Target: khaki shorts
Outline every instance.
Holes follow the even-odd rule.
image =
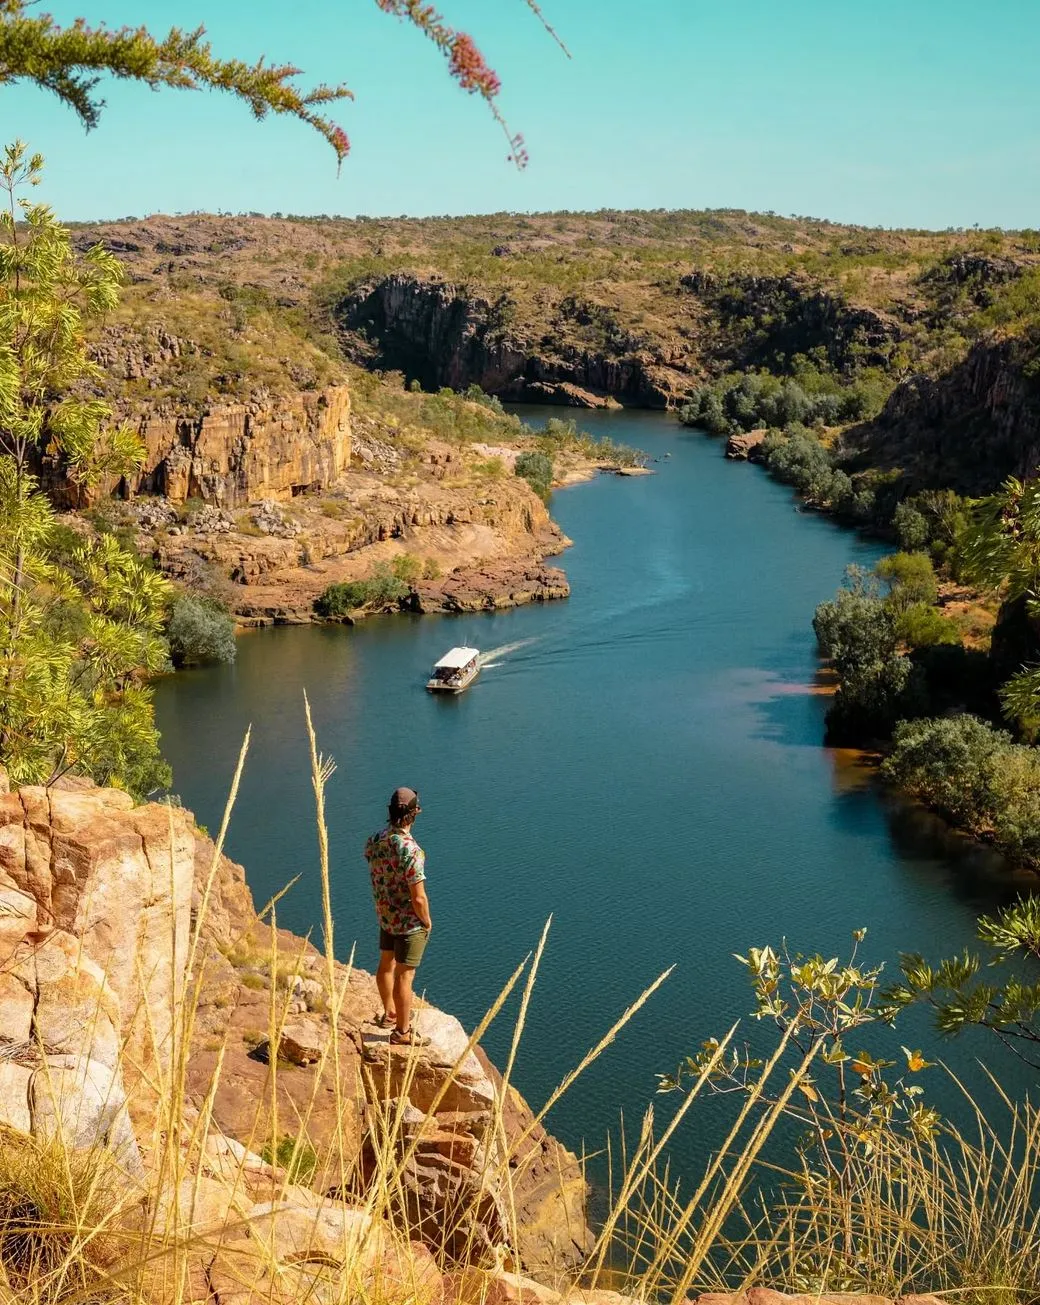
[[[423,928],[403,935],[393,935],[382,929],[379,934],[379,947],[382,952],[393,951],[396,963],[412,968],[418,968],[428,940],[429,931]]]

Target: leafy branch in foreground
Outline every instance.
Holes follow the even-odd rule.
[[[902,981],[885,993],[885,999],[900,1008],[917,1003],[931,1007],[938,1031],[953,1037],[971,1025],[989,1029],[1018,1057],[1034,1068],[1040,1068],[1040,982],[1031,983],[1014,973],[995,982],[978,979],[983,966],[982,957],[965,951],[963,955],[931,965],[918,954],[905,954],[901,959]],[[993,952],[988,968],[999,970],[1015,961],[1040,961],[1040,898],[1030,895],[992,916],[982,916],[979,921],[979,937]]]
[[[782,1033],[781,1045],[803,1060],[811,1056],[823,1069],[817,1078],[799,1074],[795,1102],[784,1112],[805,1130],[798,1147],[798,1169],[787,1176],[810,1205],[834,1198],[842,1209],[853,1209],[865,1171],[861,1161],[896,1138],[927,1144],[939,1128],[939,1114],[921,1100],[923,1088],[907,1078],[930,1066],[919,1050],[901,1047],[902,1060],[879,1058],[864,1049],[850,1050],[851,1039],[870,1026],[890,1024],[897,1008],[879,1000],[882,966],[864,967],[856,957],[866,929],[856,929],[850,959],[792,953],[787,946],[754,948],[736,958],[746,969],[755,999],[754,1018],[772,1021]],[[680,1090],[706,1076],[716,1092],[758,1096],[763,1104],[769,1104],[756,1087],[764,1062],[747,1048],[723,1050],[717,1038],[710,1038],[671,1075],[659,1075],[660,1092]],[[843,1229],[834,1251],[851,1272],[858,1254],[852,1228]]]
[[[509,146],[509,158],[520,169],[526,166],[528,159],[522,136],[513,133],[495,102],[501,88],[500,78],[489,66],[471,36],[448,25],[434,7],[423,0],[375,0],[383,12],[409,21],[425,35],[448,60],[450,76],[468,93],[480,95],[506,136]],[[536,0],[523,0],[564,52],[568,53],[560,38],[546,20]]]
[[[263,58],[254,63],[216,58],[201,26],[190,33],[174,28],[159,40],[144,27],[90,27],[82,18],[63,28],[49,14],[29,15],[26,0],[0,0],[0,85],[25,79],[53,93],[76,113],[88,131],[97,125],[104,101],[95,94],[102,73],[143,83],[151,88],[211,89],[229,92],[245,102],[257,120],[271,113],[291,115],[313,127],[333,148],[340,162],[350,150],[344,130],[320,112],[321,107],[352,95],[346,87],[321,85],[303,92],[291,83],[301,71],[290,65],[267,64]]]
[[[110,28],[103,24],[91,27],[82,17],[63,27],[48,14],[29,14],[30,0],[0,0],[0,86],[25,80],[51,92],[75,112],[88,131],[96,126],[105,103],[96,93],[102,74],[143,83],[150,88],[207,89],[228,92],[244,102],[258,121],[270,113],[288,115],[308,125],[331,145],[340,164],[350,151],[348,134],[323,111],[328,105],[354,96],[346,86],[321,84],[307,91],[294,84],[302,70],[290,64],[272,64],[261,58],[254,63],[216,57],[202,26],[188,32],[174,27],[163,37],[154,36],[145,26]],[[481,96],[508,138],[510,159],[521,169],[528,160],[522,137],[511,132],[495,101],[502,85],[471,36],[448,25],[432,6],[417,0],[375,0],[380,10],[415,25],[448,60],[450,75],[464,91]],[[524,1],[566,52],[535,0]]]
[[[41,468],[56,465],[73,485],[89,488],[133,473],[143,455],[138,437],[128,428],[111,426],[111,409],[88,391],[100,372],[87,356],[82,322],[106,313],[116,302],[121,269],[113,257],[98,246],[77,259],[67,233],[48,208],[17,197],[21,188],[39,182],[43,160],[16,142],[0,157],[0,194],[6,194],[7,208],[0,212],[0,759],[16,782],[48,782],[72,769],[141,794],[167,782],[168,772],[160,758],[150,696],[141,679],[166,665],[162,625],[170,593],[168,583],[111,536],[76,543],[62,555],[52,507],[37,481]]]

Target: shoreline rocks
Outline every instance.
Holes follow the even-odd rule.
[[[766,429],[762,428],[746,432],[735,433],[728,438],[725,449],[725,458],[733,460],[742,460],[754,462],[762,461],[761,447],[768,433]]]

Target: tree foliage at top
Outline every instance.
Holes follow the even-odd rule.
[[[161,38],[144,26],[111,28],[103,24],[91,27],[82,17],[63,27],[48,14],[31,12],[31,0],[0,0],[0,86],[25,80],[51,92],[74,111],[88,131],[96,126],[105,103],[96,93],[103,74],[140,82],[153,89],[168,87],[193,90],[208,89],[227,92],[245,103],[258,121],[270,113],[293,116],[319,133],[332,147],[340,163],[348,154],[351,142],[343,128],[326,115],[327,106],[353,96],[346,86],[321,84],[307,91],[294,84],[302,71],[293,65],[218,58],[200,26],[189,32],[173,27]],[[471,36],[448,25],[434,7],[419,0],[375,0],[380,10],[414,25],[441,51],[448,63],[450,75],[462,89],[483,99],[508,138],[510,159],[521,168],[528,162],[522,138],[512,133],[496,103],[501,84]],[[558,42],[535,0],[523,0]]]
[[[174,28],[158,39],[145,28],[89,26],[82,18],[63,28],[48,14],[31,13],[25,0],[0,0],[0,85],[25,79],[53,93],[74,111],[88,130],[96,126],[105,103],[96,94],[102,74],[142,82],[151,88],[213,89],[229,92],[245,102],[258,120],[270,112],[294,116],[314,128],[330,143],[341,161],[350,146],[345,132],[321,112],[322,107],[351,95],[344,86],[320,86],[305,92],[291,84],[301,71],[291,65],[268,64],[263,58],[254,63],[216,58],[201,26],[190,33]]]

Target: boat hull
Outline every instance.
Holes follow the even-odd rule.
[[[460,677],[454,682],[433,677],[427,681],[426,687],[431,693],[452,694],[459,694],[471,685],[479,673],[479,668],[475,668],[470,672]]]

